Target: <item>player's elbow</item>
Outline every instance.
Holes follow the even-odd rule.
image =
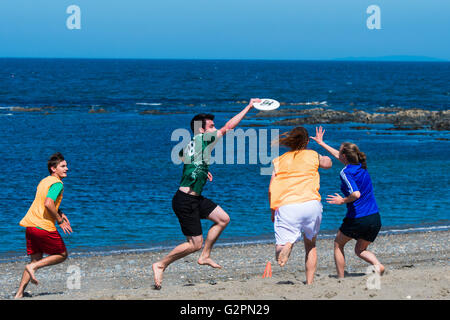
[[[320,168],[327,169],[331,168],[332,166],[332,160],[327,156],[322,156],[319,163]]]
[[[228,131],[232,130],[231,126],[227,125],[225,125],[225,126],[218,130],[219,131],[218,136],[219,137],[224,136]]]
[[[352,195],[355,199],[359,199],[361,195],[359,191],[356,191],[352,193]]]
[[[48,209],[54,207],[54,203],[53,199],[52,199],[48,197],[47,197],[44,202],[45,209],[46,208]]]

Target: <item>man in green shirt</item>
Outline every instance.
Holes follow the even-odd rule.
[[[213,245],[230,221],[229,215],[219,206],[209,199],[200,195],[208,178],[212,182],[212,177],[208,170],[210,153],[216,142],[230,130],[235,128],[253,106],[260,99],[251,99],[250,103],[239,113],[226,123],[221,129],[217,130],[214,123],[214,116],[210,114],[198,114],[191,121],[191,126],[194,136],[190,142],[179,154],[184,163],[180,186],[172,200],[172,208],[177,216],[183,233],[187,241],[177,246],[166,256],[152,265],[154,276],[155,289],[159,290],[161,287],[164,270],[173,262],[201,249],[203,244],[202,228],[200,219],[210,219],[214,224],[209,229],[203,250],[197,261],[199,265],[208,265],[214,268],[222,268],[210,256]]]

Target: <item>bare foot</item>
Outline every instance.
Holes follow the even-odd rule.
[[[33,284],[38,285],[39,283],[34,274],[34,270],[35,271],[32,264],[29,264],[25,266],[25,270],[29,273],[31,279],[30,280]]]
[[[208,257],[209,258],[204,258],[200,257],[197,262],[201,265],[208,265],[214,268],[221,268],[223,267],[212,260],[212,259]]]
[[[163,267],[157,262],[152,265],[152,267],[154,275],[154,284],[155,282],[154,289],[156,290],[160,290],[161,288],[162,281],[163,275],[165,268]]]
[[[282,267],[286,264],[289,258],[292,248],[293,244],[292,244],[289,242],[287,242],[283,247],[278,257],[278,264]]]
[[[19,292],[17,293],[16,294],[14,298],[15,299],[19,299],[23,298],[23,293],[18,294],[20,293]]]
[[[374,266],[376,272],[381,276],[383,275],[385,271],[385,267],[381,264],[377,265]]]

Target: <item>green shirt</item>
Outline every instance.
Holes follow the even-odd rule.
[[[55,201],[60,194],[63,189],[63,184],[61,183],[54,183],[49,189],[47,196],[48,197]]]
[[[180,186],[185,187],[189,187],[198,194],[200,195],[207,179],[210,156],[212,150],[217,140],[217,131],[210,133],[201,133],[194,136],[190,142],[179,154],[183,159],[184,164],[183,169],[183,173]]]

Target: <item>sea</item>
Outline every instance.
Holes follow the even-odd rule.
[[[245,107],[250,98],[271,98],[282,102],[281,108],[297,109],[318,108],[351,111],[355,109],[373,112],[415,108],[440,111],[450,109],[450,62],[281,61],[251,60],[125,60],[103,59],[4,59],[0,61],[0,262],[26,258],[25,229],[18,225],[33,201],[38,183],[48,175],[47,160],[52,153],[61,152],[68,162],[68,177],[64,179],[64,196],[61,207],[71,222],[73,233],[69,235],[60,232],[71,255],[111,254],[169,249],[185,240],[170,202],[179,185],[183,168],[173,153],[188,142],[190,120],[197,113],[213,113],[217,129]],[[342,124],[325,124],[325,142],[337,148],[344,141],[355,142],[366,155],[382,220],[382,234],[421,231],[433,232],[450,229],[450,132],[426,129],[392,130],[392,124]],[[249,136],[256,134],[257,142],[247,137],[242,145],[232,139],[224,141],[220,151],[213,150],[215,161],[209,168],[214,180],[206,183],[203,194],[218,204],[229,214],[231,221],[215,245],[221,245],[275,242],[268,200],[270,161],[276,155],[269,146],[276,136],[293,128],[272,124],[287,117],[259,117],[256,110],[251,110],[236,129]],[[323,218],[319,237],[333,239],[346,213],[345,206],[328,204],[325,199],[328,194],[340,193],[339,174],[344,165],[334,160],[332,169],[320,171]],[[329,155],[312,140],[308,147],[324,155]],[[206,219],[202,222],[204,237],[212,223]],[[312,136],[318,124],[304,125]],[[288,151],[280,147],[279,154]]]

